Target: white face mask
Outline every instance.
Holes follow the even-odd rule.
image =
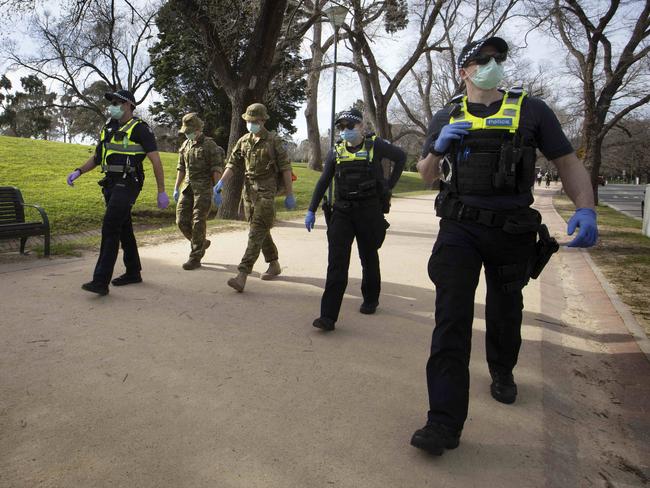
[[[253,134],[254,134],[258,133],[261,129],[261,125],[259,123],[247,122],[246,126],[248,131]]]
[[[111,119],[116,119],[118,120],[122,118],[124,114],[124,111],[121,106],[111,105],[108,108],[110,115]]]
[[[470,77],[471,82],[477,87],[484,90],[490,90],[496,88],[503,79],[504,77],[504,69],[502,65],[497,63],[493,57],[487,64],[477,67],[477,70]]]

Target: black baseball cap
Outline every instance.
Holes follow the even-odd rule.
[[[339,113],[334,123],[337,124],[341,121],[350,121],[355,123],[355,124],[363,121],[363,116],[361,111],[355,108],[350,108]]]
[[[491,37],[489,38],[473,41],[464,46],[457,60],[457,66],[459,69],[464,67],[473,59],[477,57],[483,47],[490,46],[494,47],[499,53],[506,54],[508,53],[508,45],[505,40],[499,37]]]
[[[115,99],[119,99],[131,103],[134,108],[136,107],[136,102],[134,96],[130,91],[121,89],[114,92],[106,92],[104,96],[110,102]]]

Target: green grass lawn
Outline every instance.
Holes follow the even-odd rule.
[[[599,239],[598,244],[589,250],[591,256],[608,280],[614,287],[621,298],[633,311],[650,336],[650,273],[650,238],[641,234],[642,222],[627,216],[607,206],[599,205],[597,209],[598,215]],[[568,221],[576,209],[566,196],[555,196],[554,201],[555,207],[563,218]]]
[[[50,219],[53,236],[100,228],[104,209],[104,202],[97,181],[102,178],[99,169],[83,175],[71,188],[66,183],[66,177],[75,168],[82,165],[94,151],[94,147],[74,144],[0,136],[0,186],[15,186],[20,189],[26,202],[40,205],[46,210]],[[175,209],[174,204],[164,210],[158,210],[156,203],[157,190],[151,164],[145,159],[145,185],[133,210],[134,224],[160,226],[173,225]],[[279,197],[276,202],[279,219],[295,218],[304,215],[320,173],[308,169],[305,164],[295,163],[294,171],[298,178],[294,185],[298,208],[288,213],[283,205],[283,198]],[[171,197],[176,174],[177,155],[173,153],[161,153],[165,174],[166,193]],[[417,173],[404,173],[397,186],[396,193],[420,191],[425,188]],[[35,210],[27,210],[34,213],[34,218],[39,218]]]

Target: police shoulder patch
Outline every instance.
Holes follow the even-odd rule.
[[[508,117],[500,117],[498,118],[488,118],[486,121],[486,125],[489,126],[494,126],[505,127],[512,126],[513,124],[513,119]]]

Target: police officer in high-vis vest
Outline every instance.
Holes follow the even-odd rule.
[[[133,94],[126,89],[104,94],[109,103],[110,119],[102,129],[95,154],[81,166],[68,175],[67,180],[68,185],[72,186],[78,177],[99,165],[105,177],[99,181],[107,205],[103,220],[100,252],[94,272],[92,281],[81,285],[84,290],[102,295],[107,295],[121,243],[126,272],[112,281],[113,286],[119,286],[142,282],[141,266],[131,218],[131,210],[142,188],[144,180],[143,161],[146,156],[151,161],[158,189],[157,204],[160,209],[166,208],[170,201],[165,191],[163,169],[154,135],[146,123],[133,115],[136,104]]]
[[[577,158],[554,113],[544,102],[518,89],[504,91],[496,89],[503,77],[508,45],[502,38],[492,37],[465,45],[458,59],[459,74],[466,86],[467,93],[454,99],[435,115],[430,125],[418,170],[427,184],[441,178],[441,190],[436,200],[436,214],[441,218],[439,233],[428,264],[428,273],[436,288],[435,319],[430,355],[426,368],[429,399],[428,423],[413,434],[410,444],[436,455],[457,447],[468,411],[469,367],[475,290],[484,266],[487,291],[485,314],[487,363],[492,380],[490,391],[495,400],[508,405],[516,400],[517,390],[513,375],[520,347],[523,301],[522,290],[530,278],[535,278],[557,247],[536,210],[531,209],[537,149],[557,167],[567,194],[578,208],[568,225],[568,234],[579,233],[568,246],[589,247],[597,242],[597,229],[594,197],[587,171]]]
[[[352,242],[356,239],[363,272],[361,288],[363,299],[359,312],[366,314],[375,313],[379,300],[381,282],[378,250],[384,241],[387,225],[384,215],[389,204],[390,193],[401,176],[407,156],[402,149],[372,134],[365,134],[362,113],[354,107],[339,114],[335,123],[342,137],[326,157],[323,172],[315,188],[305,220],[307,231],[313,229],[315,222],[315,213],[329,185],[334,178],[335,200],[331,212],[326,218],[328,227],[327,235],[329,247],[327,277],[321,304],[320,317],[313,321],[313,326],[326,331],[334,330],[347,284]],[[382,167],[382,159],[392,160],[393,168],[390,175],[385,176]]]

